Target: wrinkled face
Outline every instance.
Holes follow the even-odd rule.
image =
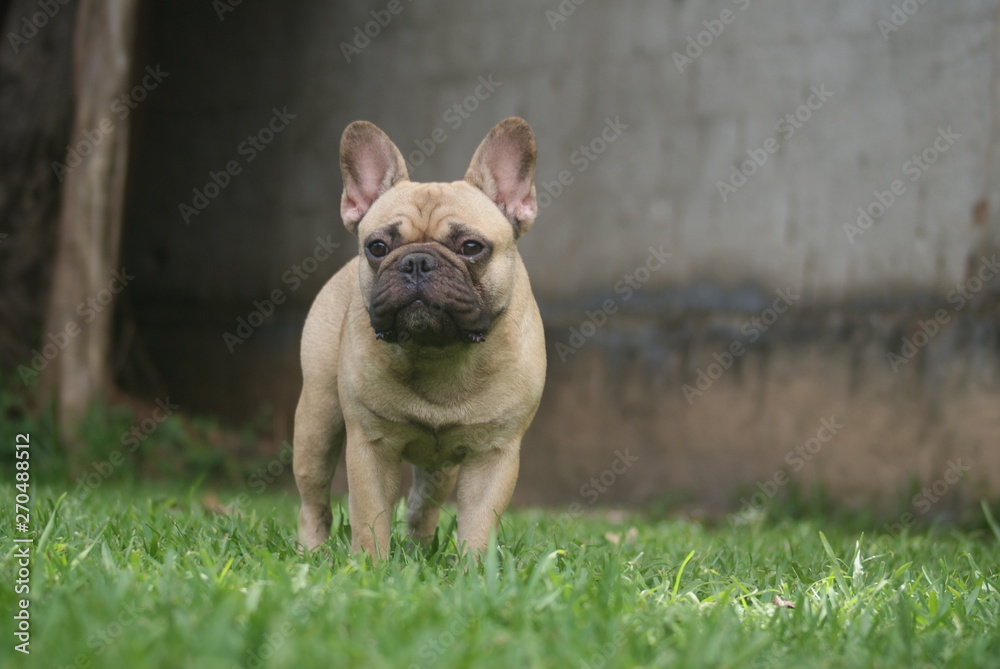
[[[510,300],[517,254],[512,225],[482,191],[465,182],[424,184],[404,182],[396,185],[374,203],[358,227],[361,260],[360,273],[361,289],[376,337],[384,341],[425,346],[443,346],[460,342],[481,343]]]
[[[402,345],[441,347],[454,344],[483,342],[511,299],[518,263],[515,240],[532,226],[537,210],[533,181],[536,152],[533,132],[524,120],[511,117],[497,124],[480,144],[462,181],[447,183],[410,183],[403,157],[388,137],[373,124],[358,120],[347,127],[342,138],[340,161],[345,185],[340,208],[346,228],[358,235],[361,260],[359,274],[361,292],[377,339]]]

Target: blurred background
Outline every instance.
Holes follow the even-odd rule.
[[[15,0],[1,5],[4,38],[0,50],[0,356],[9,417],[35,412],[53,425],[53,452],[81,452],[84,473],[109,452],[144,460],[147,472],[195,478],[200,462],[227,470],[235,462],[280,460],[301,385],[297,342],[308,307],[321,286],[357,249],[340,220],[339,136],[350,120],[370,119],[394,138],[416,181],[458,180],[487,130],[506,116],[524,116],[537,132],[540,216],[520,245],[545,320],[549,360],[544,400],[524,442],[516,502],[524,504],[669,504],[740,519],[776,502],[818,497],[846,509],[881,509],[894,523],[948,517],[1000,495],[1000,221],[997,3],[984,0],[847,0],[819,3],[773,0],[508,1],[398,0],[271,3],[229,0],[195,2]],[[87,440],[95,403],[129,409],[124,422],[140,432]],[[170,423],[177,452],[164,450],[162,424]],[[342,467],[334,491],[346,489]]]

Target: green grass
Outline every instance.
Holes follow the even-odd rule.
[[[397,532],[390,559],[374,567],[350,554],[344,508],[336,506],[334,537],[325,551],[303,557],[292,550],[297,506],[292,494],[269,491],[240,498],[239,512],[221,513],[215,498],[198,492],[166,493],[157,488],[99,489],[85,500],[35,488],[32,521],[37,534],[31,578],[31,657],[13,651],[12,618],[17,565],[9,539],[15,491],[5,485],[0,497],[3,512],[2,665],[51,668],[242,667],[594,667],[996,667],[1000,661],[1000,581],[997,563],[999,530],[972,531],[942,530],[912,534],[862,536],[813,520],[788,520],[768,525],[708,528],[686,520],[593,516],[570,518],[551,512],[520,510],[507,513],[497,545],[479,566],[456,557],[452,516],[445,515],[438,537],[430,546],[412,546]],[[775,596],[794,602],[794,610],[773,605]],[[218,494],[223,504],[239,497],[235,492]]]

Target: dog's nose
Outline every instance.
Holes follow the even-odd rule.
[[[411,275],[415,279],[426,275],[432,272],[438,268],[439,264],[436,258],[431,254],[424,252],[413,252],[403,257],[398,263],[397,268],[400,273]]]

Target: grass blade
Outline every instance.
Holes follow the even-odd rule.
[[[48,541],[53,529],[57,515],[62,503],[68,494],[67,492],[63,492],[54,504],[52,511],[37,545],[36,552],[41,553]]]
[[[981,502],[981,505],[988,524],[997,540],[1000,541],[1000,526],[994,517],[987,501],[984,498]]]
[[[834,552],[831,545],[822,531],[818,532],[825,551],[832,561],[834,569],[833,575],[838,586],[842,594],[847,595],[848,591],[846,581],[843,576],[843,571],[840,565],[840,561]]]
[[[679,591],[680,581],[687,565],[693,558],[697,551],[692,551],[688,553],[686,557],[680,566],[676,575],[674,581],[671,593],[671,599],[675,600]]]

